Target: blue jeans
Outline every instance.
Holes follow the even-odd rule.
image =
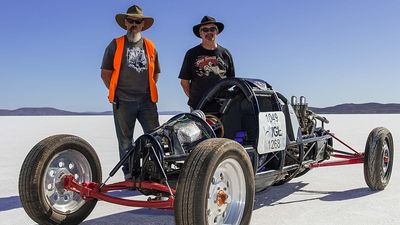
[[[120,100],[116,102],[118,103],[113,105],[113,110],[114,120],[116,131],[119,147],[119,155],[121,159],[131,147],[133,143],[133,136],[136,120],[138,120],[141,125],[145,134],[159,126],[159,122],[157,109],[157,105],[151,101],[149,95],[138,99],[138,101],[122,101]],[[127,161],[122,167],[125,178],[129,178],[129,165]]]

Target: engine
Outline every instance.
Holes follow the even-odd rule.
[[[307,104],[306,99],[304,96],[300,96],[300,99],[298,103],[297,98],[296,96],[292,96],[291,101],[291,105],[292,105],[298,119],[301,130],[303,135],[313,135],[315,131],[317,124],[317,119],[321,121],[323,126],[324,123],[329,123],[329,121],[324,117],[322,117],[318,115],[311,111],[308,107],[308,102]]]
[[[135,141],[135,150],[130,159],[132,177],[142,180],[158,182],[162,183],[167,176],[169,181],[176,179],[180,169],[183,165],[183,161],[199,142],[209,138],[215,137],[215,134],[205,120],[204,112],[198,111],[190,113],[178,114],[152,132],[141,136]]]

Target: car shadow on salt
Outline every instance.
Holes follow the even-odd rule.
[[[174,225],[174,211],[170,210],[148,209],[143,208],[141,209],[133,210],[125,212],[115,214],[86,221],[81,224],[86,225],[104,225],[108,224],[115,225],[140,225],[144,224],[149,225]],[[254,210],[265,206],[271,206],[285,197],[299,190],[307,185],[307,183],[298,182],[296,183],[288,183],[284,185],[277,187],[271,187],[264,191],[257,193],[255,197],[255,203]],[[125,192],[123,191],[119,194],[122,198]]]
[[[376,193],[365,187],[344,191],[323,191],[303,190],[308,184],[301,181],[299,182],[292,182],[279,186],[273,186],[264,191],[257,193],[255,199],[254,210],[264,207],[273,206],[283,204],[294,204],[299,202],[303,202],[316,200],[325,201],[340,201],[353,199],[367,196]],[[172,210],[150,209],[142,208],[138,209],[114,214],[89,220],[83,222],[82,225],[140,225],[144,224],[149,225],[175,225],[174,216],[174,211]],[[304,198],[300,200],[286,201],[281,200],[292,194],[301,194]],[[132,192],[126,191],[112,193],[116,197],[125,197],[132,194]]]
[[[0,197],[0,212],[3,211],[7,211],[9,210],[21,208],[22,206],[19,196],[9,196],[7,197]],[[120,197],[118,198],[137,196],[142,194],[140,192],[134,191],[123,190],[121,191],[113,191],[109,192],[109,195],[115,197]]]
[[[22,207],[19,196],[10,196],[8,197],[4,197],[0,198],[0,212],[2,211],[6,211],[19,208]]]
[[[288,183],[278,186],[274,186],[270,187],[263,191],[256,193],[255,198],[254,210],[267,206],[271,206],[278,203],[280,200],[294,193],[295,192],[300,190],[307,185],[308,185],[308,183],[298,182],[290,182],[292,183]]]
[[[378,191],[373,191],[366,187],[362,187],[364,188],[359,188],[350,190],[342,191],[336,191],[326,192],[307,190],[299,190],[299,192],[315,194],[321,194],[326,195],[323,197],[317,198],[323,201],[340,201],[364,197],[373,194],[378,193]]]
[[[107,216],[85,221],[80,224],[85,225],[144,225],[142,224],[151,225],[175,225],[174,214],[173,210],[149,209],[142,208],[142,209],[133,210],[125,212],[114,214]]]
[[[81,225],[140,225],[144,224],[149,225],[175,225],[174,214],[173,210],[154,209],[143,208],[137,209],[119,213],[84,221]],[[110,195],[121,198],[141,195],[141,193],[137,191],[124,190],[118,191],[110,192]]]
[[[292,182],[279,186],[274,186],[264,191],[257,193],[255,199],[254,209],[258,209],[266,206],[270,206],[286,204],[291,204],[300,202],[304,202],[316,200],[325,201],[342,201],[364,197],[370,195],[377,193],[377,191],[372,191],[366,187],[354,189],[343,191],[325,191],[303,190],[309,183],[305,183],[301,182]],[[300,194],[303,198],[299,200],[286,201],[282,201],[282,199],[292,194]]]

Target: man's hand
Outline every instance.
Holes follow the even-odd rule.
[[[189,80],[185,80],[181,79],[181,83],[180,81],[183,90],[184,90],[185,93],[188,98],[190,94],[189,95],[190,91],[189,93],[190,86],[190,82]]]
[[[158,81],[159,77],[159,73],[155,73],[157,74],[154,74],[153,78],[156,84]]]
[[[112,73],[113,71],[112,70],[108,70],[102,69],[101,72],[101,77],[104,83],[108,90],[108,87],[109,89]]]

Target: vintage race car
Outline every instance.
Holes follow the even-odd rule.
[[[281,185],[317,167],[363,163],[366,183],[373,190],[383,190],[388,184],[392,172],[394,146],[392,135],[386,128],[380,127],[373,129],[368,136],[364,153],[359,153],[339,139],[323,126],[329,121],[324,117],[317,115],[308,109],[305,97],[292,97],[290,103],[284,96],[277,92],[264,80],[231,78],[222,80],[205,95],[195,111],[191,113],[184,113],[174,116],[161,126],[135,140],[133,146],[109,174],[107,179],[103,182],[100,162],[94,149],[84,140],[74,135],[54,135],[39,142],[28,154],[22,166],[19,179],[19,192],[22,204],[28,215],[39,224],[79,224],[89,215],[98,200],[129,206],[174,209],[176,225],[249,224],[252,213],[255,193],[274,185]],[[114,175],[127,160],[130,165],[130,173],[134,179],[111,184],[107,184],[108,179]],[[150,197],[146,200],[120,198],[110,195],[110,190],[134,189]],[[341,142],[348,150],[338,150],[333,147],[334,140]]]

